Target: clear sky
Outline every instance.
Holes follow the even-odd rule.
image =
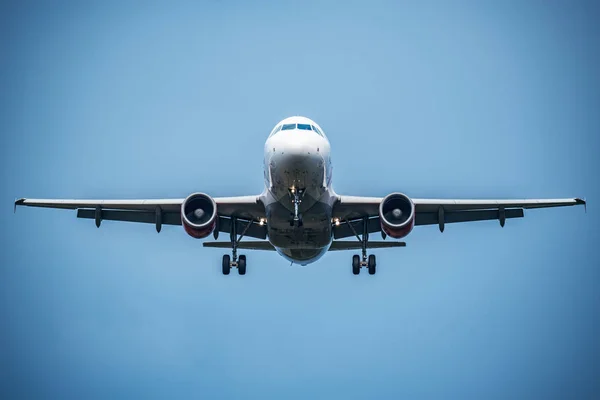
[[[476,399],[599,398],[600,392],[599,152],[600,148],[600,9],[596,3],[524,1],[356,2],[190,2],[73,2],[10,2],[0,5],[0,120],[1,178],[0,237],[0,398],[41,398],[472,398]],[[262,146],[277,121],[292,115],[306,115],[321,124],[332,144],[335,190],[341,194],[380,196],[398,190],[414,197],[481,198],[588,197],[588,214],[581,207],[532,211],[501,229],[497,221],[447,226],[443,235],[436,226],[415,228],[404,249],[378,250],[378,274],[351,275],[351,252],[333,252],[308,267],[293,266],[274,253],[248,252],[248,275],[221,276],[221,250],[204,248],[177,226],[164,227],[159,235],[151,225],[104,221],[100,230],[71,211],[22,208],[13,216],[14,197],[71,198],[179,198],[199,190],[218,197],[262,192]]]

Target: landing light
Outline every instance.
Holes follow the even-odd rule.
[[[259,223],[260,226],[263,226],[265,224],[266,220],[264,218],[260,218]]]

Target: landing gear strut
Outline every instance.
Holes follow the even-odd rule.
[[[222,273],[228,276],[232,267],[237,267],[239,275],[246,275],[246,256],[241,254],[238,258],[237,252],[237,248],[239,243],[244,236],[247,231],[252,223],[252,221],[248,221],[247,224],[239,237],[238,238],[237,231],[237,218],[231,218],[231,226],[230,237],[232,249],[232,253],[231,257],[227,254],[223,255],[222,266]]]
[[[290,221],[290,226],[299,227],[303,226],[302,216],[299,212],[299,206],[302,201],[302,198],[305,192],[304,189],[299,189],[291,188],[289,192],[290,196],[292,199],[292,203],[294,207],[294,211],[292,215],[292,219]]]
[[[363,228],[362,237],[358,235],[358,234],[350,222],[346,220],[346,222],[354,234],[361,243],[362,245],[362,258],[358,255],[354,255],[352,259],[352,271],[354,275],[359,275],[361,267],[367,267],[370,275],[374,275],[376,272],[376,256],[372,254],[367,257],[367,248],[369,236],[368,227],[368,219],[366,216],[363,220]]]

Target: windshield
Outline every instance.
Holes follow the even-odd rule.
[[[269,136],[271,136],[275,134],[276,133],[281,130],[282,126],[280,125],[278,126],[271,132]]]
[[[320,136],[324,136],[324,135],[319,128],[313,125],[309,124],[293,123],[289,123],[291,124],[287,124],[279,125],[273,130],[269,136],[271,136],[280,131],[287,130],[296,130],[294,129],[302,130],[313,131],[320,135]]]

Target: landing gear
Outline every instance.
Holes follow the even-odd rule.
[[[230,256],[226,254],[227,255],[223,255],[222,267],[222,271],[223,275],[229,275],[231,269]]]
[[[244,255],[240,255],[238,261],[238,271],[239,275],[245,275],[246,273],[246,256]]]
[[[376,256],[372,254],[368,256],[368,271],[370,275],[374,275],[376,272]]]
[[[360,272],[361,265],[360,264],[360,259],[359,255],[354,255],[352,259],[352,271],[354,275],[358,275]]]
[[[352,271],[354,275],[359,275],[361,267],[367,267],[369,275],[374,275],[376,272],[376,256],[372,254],[365,259],[361,260],[360,255],[354,255],[352,259]]]
[[[232,249],[232,253],[231,257],[227,254],[223,255],[222,266],[222,271],[223,275],[229,275],[232,267],[237,267],[239,275],[246,275],[246,256],[241,254],[238,258],[237,252],[237,248],[239,243],[253,222],[252,221],[248,221],[241,235],[238,238],[237,231],[237,218],[231,218],[231,227],[230,236]]]
[[[362,245],[362,258],[358,255],[354,255],[352,259],[352,271],[354,275],[359,275],[361,267],[367,267],[370,275],[374,275],[376,272],[376,256],[372,254],[367,257],[367,248],[369,235],[368,232],[368,218],[363,218],[363,230],[362,237],[359,236],[352,225],[348,221],[348,225]]]
[[[302,216],[299,212],[299,206],[302,201],[302,198],[305,192],[304,189],[291,188],[289,191],[289,194],[292,200],[292,203],[294,207],[294,211],[291,218],[290,222],[290,226],[299,227],[303,227]]]

